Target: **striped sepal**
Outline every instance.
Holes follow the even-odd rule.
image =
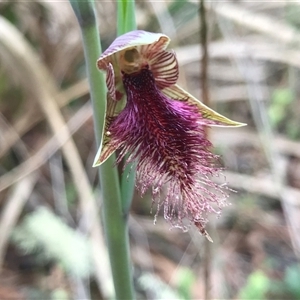
[[[176,84],[179,75],[178,64],[175,53],[173,51],[169,52],[165,51],[160,51],[162,52],[156,53],[150,58],[149,63],[150,69],[153,73],[157,86],[159,89],[163,89],[172,85]]]

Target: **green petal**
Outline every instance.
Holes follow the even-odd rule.
[[[205,105],[197,99],[183,89],[177,85],[173,85],[162,90],[163,93],[172,99],[179,101],[185,101],[192,105],[196,105],[198,108],[203,117],[211,121],[212,121],[211,126],[226,127],[239,127],[246,126],[247,124],[234,121],[218,113]]]
[[[108,131],[111,121],[112,123],[113,118],[117,117],[118,115],[124,107],[125,105],[125,96],[122,97],[121,100],[116,100],[111,97],[110,93],[108,93],[107,96],[107,104],[105,121],[104,128],[102,135],[101,143],[98,150],[94,160],[93,167],[96,167],[100,165],[108,159],[115,151],[120,145],[114,146],[111,145],[111,141],[112,137],[110,134],[109,129]]]

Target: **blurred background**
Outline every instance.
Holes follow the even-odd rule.
[[[263,2],[259,1],[207,1],[206,8],[209,62],[208,67],[210,106],[231,119],[247,123],[247,127],[235,129],[213,128],[209,132],[217,153],[221,155],[227,181],[233,190],[220,218],[211,218],[207,229],[215,243],[209,243],[192,228],[187,232],[170,228],[160,214],[154,226],[150,195],[142,199],[136,194],[133,201],[129,224],[135,288],[139,299],[300,299],[300,268],[299,264],[300,238],[300,128],[299,124],[300,104],[299,94],[300,62],[300,1]],[[96,151],[91,106],[79,28],[68,1],[0,1],[0,280],[0,299],[106,299],[111,296],[112,286],[106,250],[102,235],[101,220],[91,225],[90,214],[101,209],[97,170],[91,167]],[[175,49],[180,66],[179,84],[195,96],[200,98],[202,52],[200,42],[201,34],[198,2],[185,0],[170,1],[136,1],[137,28],[167,34],[172,40],[170,48]],[[96,1],[103,51],[116,38],[116,1]],[[91,190],[95,197],[88,197]]]

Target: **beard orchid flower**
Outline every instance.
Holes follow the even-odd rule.
[[[219,114],[206,106],[176,84],[179,73],[178,63],[174,52],[166,50],[170,40],[166,35],[137,30],[125,34],[117,38],[111,45],[100,57],[97,62],[98,68],[106,72],[107,98],[106,120],[101,143],[94,162],[94,167],[99,166],[109,158],[111,154],[118,150],[117,163],[121,161],[128,152],[129,155],[125,163],[135,162],[136,171],[136,185],[142,196],[150,188],[152,188],[152,197],[158,206],[158,211],[163,206],[164,216],[174,227],[186,228],[184,219],[190,220],[199,230],[203,234],[210,238],[204,228],[207,221],[207,214],[213,212],[219,214],[221,207],[226,204],[227,194],[223,185],[216,184],[211,178],[219,175],[221,170],[218,166],[218,156],[211,152],[212,143],[207,139],[205,131],[208,126],[227,126],[238,127],[246,124],[233,121]]]

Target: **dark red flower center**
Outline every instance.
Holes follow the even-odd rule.
[[[207,176],[211,169],[211,155],[206,151],[211,144],[205,137],[203,129],[198,122],[201,117],[196,107],[191,106],[183,101],[177,101],[170,99],[161,92],[157,87],[151,71],[146,68],[137,73],[131,74],[123,74],[123,81],[127,96],[127,103],[125,108],[111,124],[109,130],[117,143],[121,152],[122,157],[128,152],[133,154],[133,158],[138,160],[138,164],[137,169],[142,168],[144,163],[151,165],[153,170],[157,172],[162,176],[166,176],[173,179],[176,178],[182,189],[187,189],[194,184],[194,175],[199,172],[198,164],[201,163],[202,170]]]

